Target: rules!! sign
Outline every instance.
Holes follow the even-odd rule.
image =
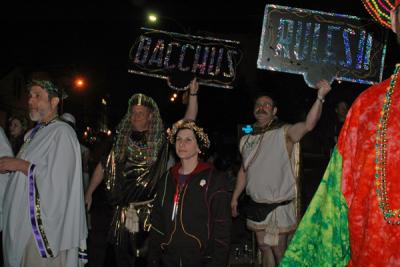
[[[180,88],[174,87],[170,82],[170,78],[172,74],[188,74],[196,77],[200,84],[231,89],[236,77],[236,69],[241,57],[241,52],[239,48],[239,42],[208,37],[194,36],[144,28],[142,28],[143,33],[139,36],[131,48],[129,54],[129,68],[127,72],[165,79],[172,88],[178,90],[184,90],[188,87]]]
[[[311,87],[315,87],[316,82],[322,79],[332,82],[334,79],[338,80],[369,84],[381,82],[386,49],[387,31],[370,20],[361,19],[357,17],[275,5],[266,5],[257,65],[257,68],[304,75],[306,83]]]

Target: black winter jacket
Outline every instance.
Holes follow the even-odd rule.
[[[202,266],[217,266],[222,267],[227,266],[228,261],[231,229],[231,222],[230,195],[227,191],[227,179],[215,170],[212,165],[200,161],[195,170],[190,174],[182,188],[178,189],[178,170],[181,166],[180,163],[171,168],[165,176],[159,181],[157,194],[151,216],[150,245],[149,249],[148,266],[160,266],[160,260],[163,254],[170,254],[169,257],[178,257],[183,250],[189,251],[194,251],[201,256]],[[174,197],[177,197],[177,210],[173,219]]]

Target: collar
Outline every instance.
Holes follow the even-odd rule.
[[[199,161],[196,167],[192,172],[193,173],[188,174],[190,177],[199,173],[207,169],[212,169],[214,168],[212,164],[205,162]],[[178,173],[179,168],[183,165],[179,162],[171,168],[171,173],[175,181],[178,181],[179,177],[179,171]]]
[[[277,129],[283,126],[285,123],[281,121],[276,117],[277,118],[274,118],[272,122],[271,122],[265,126],[264,127],[260,127],[255,124],[253,126],[254,131],[250,134],[252,135],[256,135],[264,133],[271,130]]]

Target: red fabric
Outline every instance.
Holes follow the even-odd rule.
[[[213,167],[213,165],[209,163],[205,162],[199,161],[195,169],[190,174],[190,176],[194,175],[206,169],[214,168]],[[174,165],[171,169],[171,172],[175,180],[178,181],[179,175],[179,169],[182,165],[179,161],[178,163]]]
[[[395,7],[396,7],[400,4],[400,0],[395,0]]]
[[[400,266],[400,251],[399,247],[400,237],[400,225],[390,225],[384,220],[382,212],[379,208],[374,183],[376,130],[386,90],[391,81],[387,80],[364,91],[353,105],[348,115],[339,137],[338,146],[339,151],[343,157],[342,182],[343,193],[349,208],[348,214],[351,252],[351,258],[349,266]],[[392,107],[388,123],[387,136],[388,143],[387,152],[387,175],[388,193],[391,207],[395,209],[400,208],[400,173],[399,169],[400,163],[400,80],[392,96]]]

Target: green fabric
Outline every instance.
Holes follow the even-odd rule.
[[[292,240],[280,264],[281,267],[288,266],[292,267],[305,266],[347,266],[350,258],[350,251],[348,227],[348,210],[346,202],[341,189],[342,163],[342,158],[336,147],[326,170],[320,185],[298,227]]]

